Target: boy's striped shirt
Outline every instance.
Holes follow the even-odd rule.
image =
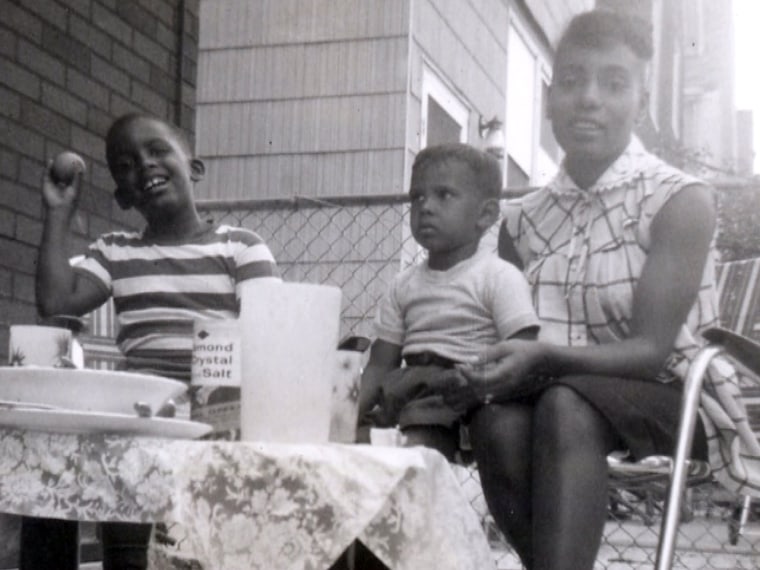
[[[193,320],[197,318],[224,319],[238,317],[241,283],[253,279],[279,279],[276,263],[268,247],[260,237],[250,230],[228,226],[218,226],[193,239],[170,244],[158,243],[144,238],[142,232],[115,232],[103,235],[89,247],[86,257],[75,266],[77,271],[106,290],[113,298],[119,325],[117,343],[126,357],[128,368],[188,380],[190,375]]]

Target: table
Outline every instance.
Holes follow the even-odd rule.
[[[249,442],[209,442],[98,434],[59,434],[4,428],[0,430],[0,512],[87,521],[164,522],[180,528],[192,553],[207,570],[326,569],[357,537],[391,569],[475,570],[494,568],[493,558],[481,526],[444,457],[433,450],[388,448],[359,445],[290,445]]]

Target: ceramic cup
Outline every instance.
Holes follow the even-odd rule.
[[[354,443],[356,438],[356,431],[358,412],[359,386],[361,378],[361,365],[363,356],[361,352],[345,350],[337,350],[337,368],[334,374],[331,405],[331,417],[329,441],[339,443]]]
[[[71,367],[72,336],[72,331],[63,328],[34,325],[11,325],[10,333],[8,365],[15,366]]]

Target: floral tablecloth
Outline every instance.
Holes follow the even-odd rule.
[[[0,512],[88,521],[165,522],[183,537],[184,547],[207,569],[325,569],[357,537],[392,569],[429,568],[459,570],[493,568],[493,558],[479,521],[442,455],[423,448],[405,449],[350,445],[289,445],[246,442],[208,442],[108,435],[68,435],[0,428]]]

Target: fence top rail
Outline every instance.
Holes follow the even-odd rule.
[[[311,208],[334,208],[356,206],[385,205],[394,205],[408,203],[409,199],[408,193],[401,194],[355,195],[324,197],[294,196],[290,198],[219,200],[207,200],[201,199],[196,201],[197,208],[202,211],[237,210],[253,211],[258,210]],[[507,199],[522,196],[537,188],[531,187],[523,188],[508,188],[502,192],[501,199]]]
[[[196,201],[198,209],[202,211],[224,211],[237,210],[250,211],[280,209],[309,209],[372,206],[383,205],[396,205],[408,203],[409,199],[406,193],[397,194],[353,195],[314,197],[297,195],[289,198],[257,199],[239,199],[231,200],[225,199],[209,200],[201,199]],[[718,191],[728,191],[755,188],[760,192],[760,181],[754,179],[747,181],[721,180],[711,182]],[[502,190],[501,199],[517,198],[537,189],[536,187],[515,187]]]

